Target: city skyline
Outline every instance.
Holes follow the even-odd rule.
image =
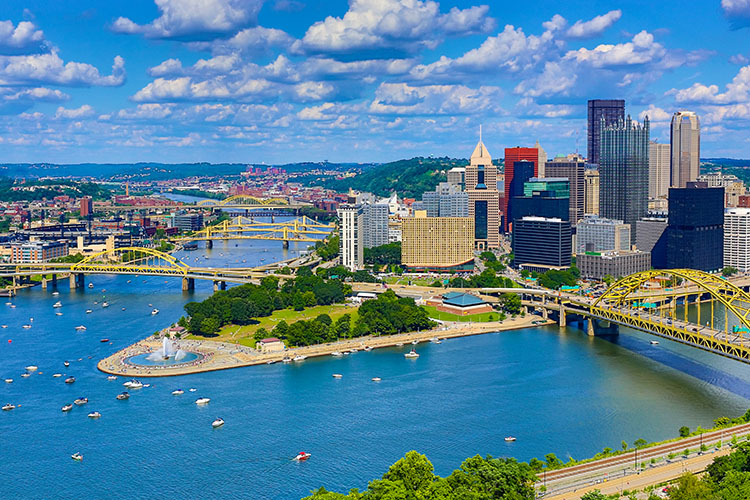
[[[750,75],[750,48],[745,40],[750,19],[750,2],[722,0],[680,9],[673,3],[623,7],[612,1],[595,7],[538,1],[533,9],[468,1],[358,0],[321,3],[286,0],[209,0],[198,2],[151,0],[105,5],[90,0],[77,3],[75,12],[62,4],[9,0],[0,21],[0,112],[4,117],[0,138],[4,162],[210,161],[283,163],[291,161],[388,161],[403,157],[435,155],[459,156],[481,123],[490,149],[532,145],[538,139],[551,155],[586,150],[586,108],[588,99],[623,99],[634,120],[650,116],[654,139],[669,143],[669,122],[674,111],[693,110],[700,116],[703,157],[750,157],[750,146],[745,139],[750,98],[744,82]],[[679,27],[699,24],[713,36],[695,38]]]

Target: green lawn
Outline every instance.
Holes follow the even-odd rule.
[[[471,315],[462,316],[447,312],[439,311],[433,306],[423,306],[427,312],[429,317],[443,321],[474,322],[480,322],[499,321],[500,317],[500,313],[496,311],[489,312]]]
[[[385,279],[386,283],[391,284],[405,285],[409,285],[410,280],[412,285],[426,286],[430,286],[434,283],[435,279],[423,278],[415,278],[395,276],[390,276]],[[442,281],[442,279],[438,278],[439,279]]]
[[[218,337],[212,337],[208,338],[190,335],[188,339],[211,340],[232,343],[255,347],[254,333],[260,328],[264,328],[270,332],[282,319],[289,324],[302,320],[311,320],[322,314],[328,314],[334,321],[345,314],[350,314],[353,323],[357,318],[357,307],[342,305],[337,305],[309,307],[301,311],[295,311],[291,309],[276,310],[270,317],[259,318],[259,323],[241,326],[231,324],[223,327],[218,333]]]

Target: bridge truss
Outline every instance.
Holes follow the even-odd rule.
[[[316,242],[329,234],[335,228],[334,224],[323,224],[305,216],[286,222],[258,222],[251,218],[241,216],[207,227],[190,235],[176,239],[179,241],[240,240],[244,239],[281,241],[288,242]]]

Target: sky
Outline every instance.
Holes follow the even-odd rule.
[[[551,156],[586,151],[586,100],[596,98],[626,99],[626,112],[638,119],[649,116],[653,139],[669,143],[669,119],[676,110],[693,110],[701,117],[701,157],[750,158],[750,0],[649,1],[584,1],[362,0],[77,0],[73,3],[49,0],[4,0],[0,15],[0,162],[194,162],[285,163],[301,161],[378,162],[418,156],[469,157],[482,124],[484,144],[493,156],[502,157],[504,147],[531,146],[538,140]]]

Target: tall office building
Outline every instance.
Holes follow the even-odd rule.
[[[469,217],[428,217],[422,212],[418,212],[415,216],[402,219],[402,253],[401,260],[403,265],[411,269],[423,269],[437,271],[473,270],[474,228],[474,220]]]
[[[569,181],[569,191],[570,212],[569,219],[572,225],[576,225],[584,216],[585,210],[585,163],[582,161],[571,161],[564,157],[557,158],[547,162],[545,168],[545,176],[553,178],[567,178]]]
[[[92,197],[86,196],[81,198],[80,203],[80,214],[81,218],[85,218],[89,216],[89,215],[93,215],[93,206]]]
[[[602,126],[609,126],[624,121],[625,117],[625,100],[605,100],[597,99],[588,101],[588,163],[600,164],[600,138]]]
[[[723,265],[733,267],[737,269],[741,272],[746,272],[750,271],[750,209],[746,208],[732,208],[725,210],[724,217]]]
[[[504,204],[503,209],[504,217],[504,231],[507,232],[512,221],[512,217],[509,213],[509,202],[513,196],[519,196],[521,193],[511,194],[512,186],[517,189],[518,183],[514,184],[513,181],[515,177],[515,164],[518,162],[532,162],[534,165],[533,170],[533,174],[524,179],[520,182],[521,190],[524,182],[533,177],[539,177],[539,150],[535,147],[529,148],[525,147],[505,148],[504,171]]]
[[[447,171],[446,175],[448,183],[456,186],[461,191],[465,190],[465,177],[466,171],[465,167],[455,167]]]
[[[481,134],[480,139],[470,159],[470,165],[466,167],[465,177],[466,189],[469,199],[469,216],[474,220],[475,242],[475,248],[482,250],[500,247],[499,228],[500,217],[499,200],[500,193],[497,189],[497,167],[492,164],[492,160],[481,139]]]
[[[389,241],[388,233],[389,213],[389,206],[385,203],[365,203],[362,207],[363,209],[362,228],[362,248],[371,248],[387,244]]]
[[[515,220],[528,216],[534,216],[548,218],[558,218],[562,220],[569,220],[569,182],[567,178],[536,178],[532,177],[524,186],[523,196],[516,196],[511,201],[511,210]]]
[[[631,226],[620,220],[614,220],[602,218],[595,216],[587,216],[576,226],[576,239],[575,250],[576,254],[581,254],[587,252],[608,252],[615,251],[617,252],[630,250],[631,244]]]
[[[530,179],[535,178],[536,165],[530,161],[516,161],[513,165],[513,177],[509,184],[506,184],[506,191],[510,198],[506,200],[507,209],[505,222],[510,228],[514,220],[520,217],[514,211],[514,201],[519,197],[524,196],[525,185]]]
[[[545,167],[548,160],[547,152],[543,149],[538,140],[537,140],[534,147],[536,148],[538,152],[537,169],[537,173],[538,177],[546,177],[547,175],[545,171]],[[554,177],[554,175],[549,175],[550,177]]]
[[[600,179],[598,170],[586,168],[584,175],[584,215],[599,215],[599,205]]]
[[[340,232],[340,256],[341,264],[351,271],[355,271],[364,267],[364,258],[362,241],[363,211],[362,205],[354,204],[341,204],[337,210],[339,220]]]
[[[670,162],[671,176],[670,186],[682,188],[689,182],[697,180],[699,174],[700,156],[700,125],[698,117],[693,111],[680,111],[673,114],[671,125],[671,132],[670,136],[671,156]]]
[[[649,198],[666,198],[670,184],[670,144],[662,144],[652,140],[649,144],[649,188],[648,192]]]
[[[469,217],[469,197],[467,193],[460,190],[457,185],[447,182],[441,182],[437,187],[435,191],[423,193],[422,202],[422,208],[427,211],[427,217]]]
[[[568,268],[571,263],[571,229],[570,222],[559,219],[538,217],[524,217],[515,221],[513,231],[512,243],[515,266],[542,272],[550,268]]]
[[[686,268],[707,271],[715,271],[722,268],[723,262],[724,189],[703,187],[706,184],[689,182],[685,188],[669,188],[669,209],[667,233],[667,268]]]
[[[666,258],[667,252],[667,231],[668,224],[665,218],[644,218],[636,222],[635,230],[636,234],[636,247],[637,249],[651,254],[651,265],[656,269],[663,269],[667,267],[667,262]]]
[[[648,214],[648,161],[650,124],[647,116],[642,126],[628,116],[625,121],[603,127],[601,131],[600,154],[600,215],[606,218],[620,220],[632,226],[640,219]]]

